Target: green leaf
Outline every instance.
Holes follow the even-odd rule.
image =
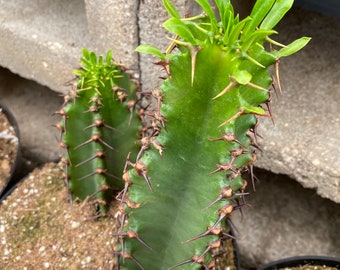
[[[85,48],[82,49],[82,53],[84,57],[84,58],[88,60],[90,58],[88,50]]]
[[[137,52],[146,54],[150,54],[155,56],[161,59],[162,60],[166,59],[159,49],[153,46],[149,45],[140,45],[134,50]]]
[[[220,16],[220,19],[223,24],[223,28],[225,29],[227,25],[226,23],[227,23],[229,19],[228,18],[229,14],[233,14],[231,15],[234,16],[233,8],[230,2],[230,0],[215,0],[216,4],[216,5],[218,8]]]
[[[283,17],[291,7],[294,1],[295,0],[276,0],[275,4],[273,6],[268,14],[261,24],[259,29],[265,29],[269,30],[276,26],[276,25]]]
[[[232,75],[234,79],[235,79],[237,83],[244,85],[248,84],[251,80],[252,76],[247,70],[236,70]]]
[[[251,18],[249,17],[247,17],[241,21],[234,26],[230,33],[230,35],[228,39],[228,43],[229,45],[234,44],[239,37],[243,28],[244,28],[245,24],[251,20]]]
[[[176,18],[169,18],[163,25],[163,27],[170,32],[171,32],[177,35],[188,42],[194,45],[196,45],[198,42],[193,35],[189,27],[183,22],[180,19]]]
[[[248,36],[247,38],[244,42],[242,46],[242,50],[247,51],[252,45],[260,40],[264,40],[262,39],[266,37],[266,36],[270,36],[270,35],[278,33],[274,30],[269,30],[259,29]]]
[[[99,66],[103,66],[103,57],[101,54],[98,58],[98,64]]]
[[[243,108],[246,113],[249,113],[259,115],[266,115],[266,112],[260,107],[246,106],[248,107],[245,107]]]
[[[73,70],[73,73],[78,76],[83,76],[84,75],[84,71],[76,69],[77,70]]]
[[[223,33],[224,31],[223,39],[223,43],[226,44],[227,44],[228,40],[230,40],[230,36],[234,28],[234,15],[232,11],[226,10],[224,15],[223,16]]]
[[[180,18],[181,17],[177,10],[176,9],[172,4],[170,0],[163,0],[163,4],[165,8],[169,14],[170,15],[173,17],[178,18]]]
[[[246,26],[243,35],[246,36],[252,32],[260,23],[267,14],[273,5],[275,1],[276,0],[257,0],[253,9],[250,16],[252,19]]]
[[[303,37],[294,41],[285,47],[278,51],[273,53],[280,58],[281,57],[285,57],[293,54],[297,52],[307,45],[311,38],[307,37]]]
[[[196,0],[196,1],[202,8],[208,16],[210,18],[211,22],[212,29],[211,29],[213,33],[216,33],[217,27],[217,22],[215,14],[208,0]]]
[[[92,65],[96,65],[97,63],[97,57],[95,53],[94,52],[90,52],[89,57],[89,59]]]
[[[106,55],[106,65],[110,65],[112,60],[112,50],[108,50],[107,54]]]

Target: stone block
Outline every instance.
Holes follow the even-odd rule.
[[[316,189],[319,195],[340,203],[340,159],[337,149],[340,138],[340,117],[339,113],[340,101],[340,51],[337,49],[340,43],[340,20],[318,14],[297,9],[293,9],[276,29],[280,32],[279,41],[286,44],[303,35],[312,37],[311,42],[302,51],[295,55],[281,60],[280,68],[282,89],[283,93],[276,96],[273,92],[273,113],[275,126],[267,119],[262,119],[259,132],[263,137],[261,144],[264,151],[260,154],[257,166],[278,173],[286,174],[300,182],[303,186]]]
[[[260,266],[281,259],[296,256],[305,256],[309,255],[320,256],[340,257],[340,205],[326,199],[319,197],[314,190],[303,188],[300,184],[284,175],[276,175],[263,170],[256,170],[255,173],[260,179],[256,184],[256,192],[253,191],[251,186],[248,188],[251,193],[246,199],[248,206],[243,209],[243,216],[239,213],[235,212],[233,215],[233,222],[238,230],[237,235],[242,269],[255,269]]]
[[[49,0],[43,1],[35,0],[29,1],[17,0],[15,1],[0,1],[0,34],[1,38],[0,55],[0,65],[9,69],[13,72],[19,74],[24,77],[35,81],[59,92],[66,92],[67,90],[65,83],[73,77],[72,70],[79,66],[79,58],[81,55],[81,47],[89,47],[89,35],[88,35],[84,1],[80,0],[69,1],[65,0],[55,1]]]
[[[128,67],[133,69],[137,75],[139,66],[137,53],[134,51],[138,44],[138,12],[140,3],[140,0],[132,0],[128,1],[118,0],[114,1],[110,0],[85,0],[88,29],[91,41],[91,46],[94,51],[101,54],[105,54],[108,49],[112,50],[115,61],[122,63]]]

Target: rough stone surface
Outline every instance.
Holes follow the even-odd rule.
[[[256,192],[253,192],[251,186],[249,190],[251,194],[246,200],[249,206],[243,209],[243,217],[238,213],[234,213],[233,217],[233,221],[238,231],[237,235],[242,269],[253,269],[273,261],[289,257],[313,255],[323,256],[340,257],[340,205],[333,202],[327,199],[323,199],[316,194],[314,190],[304,188],[295,181],[283,175],[277,175],[261,170],[256,170],[256,174],[260,179],[256,185]]]
[[[276,28],[280,34],[280,41],[286,44],[298,37],[305,35],[313,38],[309,45],[295,56],[282,59],[280,66],[283,94],[273,98],[273,111],[275,126],[268,120],[263,120],[263,126],[259,128],[259,133],[264,137],[261,143],[264,152],[259,158],[258,166],[274,172],[287,174],[296,179],[305,187],[316,188],[319,195],[340,203],[340,158],[337,150],[340,139],[340,52],[339,48],[340,40],[340,19],[324,17],[318,14],[297,9],[287,15],[284,21]]]
[[[34,80],[55,90],[55,91],[64,92],[68,89],[64,84],[73,77],[72,70],[79,66],[79,59],[82,47],[89,47],[89,38],[85,13],[85,6],[83,1],[79,0],[72,1],[64,0],[57,1],[47,0],[46,1],[36,0],[29,1],[21,0],[12,1],[0,0],[0,34],[1,38],[0,55],[0,65],[8,68],[13,72],[21,75],[26,78]]]
[[[128,67],[134,69],[138,74],[138,60],[137,53],[134,51],[138,44],[138,30],[137,17],[140,1],[141,0],[131,0],[127,1],[121,0],[116,1],[90,0],[85,0],[88,28],[91,39],[91,45],[93,50],[101,54],[105,54],[108,49],[112,49],[115,61],[121,62]]]

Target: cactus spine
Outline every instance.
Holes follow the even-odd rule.
[[[242,20],[235,16],[230,0],[214,0],[219,15],[218,18],[207,0],[195,0],[204,9],[202,14],[188,18],[181,18],[178,12],[169,0],[163,0],[164,5],[171,17],[164,23],[164,27],[175,36],[165,54],[153,46],[141,45],[136,51],[152,54],[160,58],[158,64],[163,65],[168,75],[159,89],[143,93],[152,95],[157,105],[156,110],[147,112],[141,111],[141,116],[151,117],[150,131],[144,134],[140,151],[136,158],[129,157],[123,177],[125,187],[118,197],[122,204],[121,226],[118,237],[119,243],[116,250],[118,268],[122,265],[124,269],[213,269],[216,264],[216,258],[210,254],[213,249],[222,245],[223,241],[228,235],[224,221],[229,218],[233,211],[244,205],[244,189],[247,183],[243,178],[244,173],[250,171],[255,159],[257,116],[271,117],[269,105],[273,81],[268,69],[272,65],[277,65],[280,58],[297,52],[308,43],[309,38],[301,38],[286,46],[281,45],[268,37],[276,33],[273,28],[290,8],[293,1],[265,0],[257,0],[250,16]],[[279,49],[265,50],[264,43],[269,43]]]
[[[61,132],[61,144],[67,151],[64,159],[67,184],[73,199],[78,199],[82,200],[88,197],[94,197],[102,212],[107,210],[107,203],[112,199],[113,191],[122,189],[121,177],[126,157],[129,152],[136,153],[137,149],[135,144],[139,128],[139,121],[136,116],[134,109],[138,84],[132,80],[123,67],[112,62],[112,52],[108,51],[105,59],[101,56],[97,57],[94,52],[89,52],[83,48],[82,69],[73,71],[78,76],[76,89],[71,90],[69,94],[65,95],[63,107],[59,112],[62,116],[62,120],[57,126]]]

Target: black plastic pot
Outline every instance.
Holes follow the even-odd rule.
[[[15,118],[8,108],[4,105],[0,103],[0,109],[4,114],[7,118],[10,124],[14,129],[15,135],[16,136],[18,140],[17,151],[16,155],[15,160],[12,166],[8,177],[5,182],[5,184],[2,190],[0,190],[0,202],[4,199],[9,192],[15,186],[19,180],[23,175],[22,171],[23,167],[23,165],[21,153],[21,145],[19,128],[17,122]]]
[[[289,267],[297,267],[305,265],[315,265],[333,267],[339,269],[340,269],[340,258],[327,257],[323,256],[302,256],[300,257],[293,257],[280,260],[270,263],[259,268],[257,269],[260,270],[272,270],[284,268]]]

